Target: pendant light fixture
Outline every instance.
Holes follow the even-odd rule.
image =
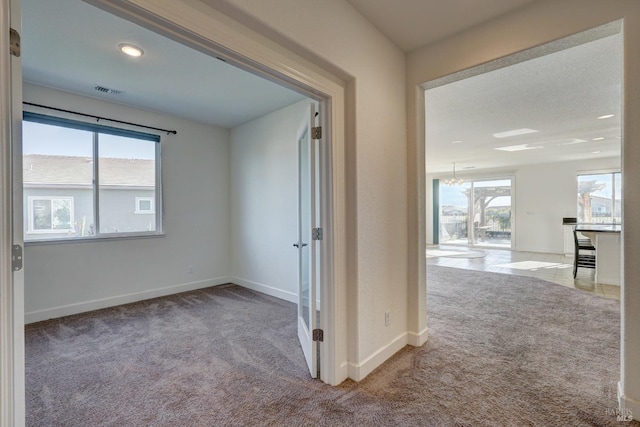
[[[443,180],[443,184],[451,186],[457,185],[461,185],[465,182],[464,181],[463,179],[457,179],[456,176],[455,162],[453,162],[453,178],[448,178]]]

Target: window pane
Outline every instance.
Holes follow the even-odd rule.
[[[33,214],[34,230],[52,230],[51,213],[51,200],[34,200],[33,205]]]
[[[144,207],[138,204],[140,198],[150,201],[155,200],[156,166],[155,162],[156,150],[156,142],[105,134],[99,134],[98,140],[99,174],[99,199],[100,233],[126,233],[152,231],[156,231],[156,215],[142,215],[136,214]]]
[[[473,216],[473,220],[471,224],[472,230],[470,237],[472,243],[486,246],[507,247],[511,247],[511,209],[512,205],[511,192],[511,179],[503,179],[505,180],[473,181],[473,197],[471,205]]]
[[[71,204],[69,199],[55,199],[51,201],[52,211],[52,228],[55,230],[68,230],[72,228],[71,225]]]
[[[37,239],[58,239],[94,235],[93,170],[93,133],[85,131],[32,122],[23,121],[23,160],[25,241]]]
[[[440,243],[457,243],[468,244],[468,223],[469,201],[469,193],[471,189],[471,185],[468,181],[461,185],[449,186],[440,184],[440,223],[439,238]]]
[[[621,224],[622,220],[621,216],[622,196],[622,186],[621,173],[615,173],[614,176],[615,200],[614,213],[614,219],[617,224]]]
[[[597,223],[608,224],[612,223],[617,216],[616,222],[619,222],[620,199],[621,195],[620,189],[614,186],[614,176],[620,174],[605,173],[607,174],[578,175],[578,222],[587,223]],[[615,197],[616,201],[616,207],[614,207],[614,187],[616,189]],[[615,210],[618,214],[613,216]]]

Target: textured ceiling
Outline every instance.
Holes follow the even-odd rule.
[[[490,72],[428,90],[426,98],[427,126],[427,169],[433,173],[450,171],[455,160],[459,168],[481,169],[582,158],[620,156],[621,84],[621,35],[615,35]],[[25,81],[230,128],[301,100],[301,95],[172,41],[100,10],[79,0],[23,0],[23,61]],[[524,0],[484,0],[481,8],[476,0],[405,0],[401,2],[377,0],[349,0],[399,45],[407,49],[439,39],[528,3]],[[129,41],[144,48],[145,56],[137,59],[126,57],[118,51],[117,44]],[[492,134],[523,128],[535,129],[539,132],[499,139]],[[100,94],[93,89],[97,85],[123,91],[124,95]],[[495,150],[524,144],[535,149],[511,152]],[[613,119],[597,120],[602,114],[614,114]],[[400,29],[408,31],[404,36],[392,33]]]
[[[452,35],[511,11],[533,1],[534,0],[348,0],[355,8],[399,47],[407,52]]]
[[[511,167],[517,165],[544,163],[604,157],[619,157],[621,150],[621,113],[622,35],[616,34],[490,72],[427,90],[425,96],[426,118],[426,149],[427,169],[429,173],[450,172],[455,161],[457,170]],[[531,129],[537,132],[500,138],[493,135],[520,129]],[[502,151],[515,148],[528,148],[522,151]],[[597,117],[613,114],[611,118],[601,119]]]
[[[23,32],[22,37],[23,59],[23,79],[28,82],[194,120],[226,128],[231,128],[301,100],[304,96],[258,77],[98,9],[79,0],[23,0]],[[145,54],[140,58],[126,57],[116,47],[125,41],[143,47]],[[99,93],[93,89],[97,85],[125,92],[121,96]]]

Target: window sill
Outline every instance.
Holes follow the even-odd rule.
[[[117,235],[107,235],[96,237],[96,236],[79,238],[57,239],[35,240],[29,240],[24,242],[24,246],[33,246],[48,245],[65,244],[88,243],[93,242],[112,241],[129,240],[146,239],[163,238],[167,235],[165,233],[143,234],[123,234]]]

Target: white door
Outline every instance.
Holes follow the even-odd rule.
[[[1,104],[0,111],[0,248],[0,377],[0,426],[23,426],[25,422],[24,401],[24,302],[23,298],[24,282],[23,269],[11,261],[15,259],[22,260],[20,253],[23,249],[22,216],[22,162],[21,139],[22,104],[22,83],[21,60],[18,53],[10,45],[10,34],[20,35],[21,31],[21,0],[1,0],[0,7],[1,52],[0,89]]]
[[[313,338],[313,330],[317,329],[316,294],[316,273],[317,269],[316,260],[318,240],[313,240],[312,231],[317,225],[317,178],[318,169],[316,165],[317,149],[318,142],[311,137],[312,127],[315,120],[315,110],[314,105],[310,104],[297,134],[299,179],[298,184],[298,240],[294,245],[298,251],[298,335],[311,376],[315,379],[318,375],[317,352],[317,343]]]

